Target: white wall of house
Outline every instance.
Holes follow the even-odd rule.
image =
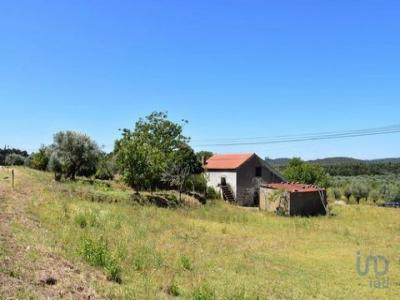
[[[209,170],[208,172],[207,170],[207,186],[212,187],[217,191],[219,192],[221,191],[219,186],[221,182],[221,178],[225,176],[226,182],[231,188],[235,198],[236,198],[237,188],[237,176],[236,171],[222,171],[218,170],[214,171],[213,170]]]

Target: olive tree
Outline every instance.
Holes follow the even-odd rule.
[[[18,166],[24,165],[25,159],[25,158],[23,155],[14,153],[10,153],[12,154],[8,154],[5,158],[5,165],[12,166]]]
[[[62,131],[54,134],[54,144],[51,146],[52,152],[56,152],[55,156],[56,156],[62,167],[62,174],[69,179],[74,180],[77,175],[84,176],[92,176],[96,171],[96,166],[101,152],[96,142],[86,135],[78,132],[70,131]]]

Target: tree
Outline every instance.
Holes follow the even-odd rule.
[[[347,200],[347,204],[348,203],[350,202],[350,198],[352,195],[352,191],[351,186],[347,185],[345,189],[344,190],[344,194]]]
[[[372,190],[369,194],[369,199],[373,201],[375,204],[380,198],[380,196],[379,191],[374,189],[375,190]]]
[[[54,134],[54,142],[51,147],[53,152],[55,151],[58,158],[62,166],[62,172],[66,178],[73,180],[75,179],[76,175],[87,176],[93,175],[96,170],[96,165],[100,155],[100,151],[98,145],[88,136],[79,132],[67,131]]]
[[[12,154],[17,154],[25,158],[29,156],[28,155],[27,151],[22,150],[14,148],[10,148],[5,146],[3,149],[0,149],[0,165],[5,165],[7,164],[5,160],[6,160],[6,157]],[[13,155],[8,159],[10,160],[9,162],[13,163]],[[20,157],[18,157],[18,162],[16,163],[20,163]]]
[[[181,200],[181,195],[187,181],[191,174],[197,174],[202,172],[202,166],[194,152],[190,146],[186,144],[181,144],[178,149],[174,151],[172,158],[169,164],[163,174],[162,180],[167,183],[172,187],[176,187],[179,192],[179,200]]]
[[[203,163],[203,159],[204,161],[204,162],[208,160],[212,155],[213,157],[213,153],[209,151],[200,151],[196,153],[196,155],[200,163]]]
[[[160,112],[154,112],[144,119],[140,119],[136,122],[134,130],[123,129],[122,134],[122,138],[116,142],[115,151],[117,158],[117,162],[123,181],[133,188],[138,192],[144,188],[148,188],[152,191],[154,187],[160,184],[168,166],[172,166],[177,153],[181,146],[187,144],[190,140],[183,135],[183,125],[188,122],[183,120],[183,124],[178,124],[168,120],[168,114]]]
[[[110,154],[104,155],[99,159],[96,170],[95,178],[103,180],[112,180],[116,171],[115,158],[113,154],[112,153]]]
[[[358,205],[362,198],[368,199],[369,189],[365,184],[356,182],[357,183],[353,183],[350,187],[351,192],[357,203]]]
[[[341,190],[337,188],[334,188],[333,191],[334,196],[336,200],[340,200],[342,196]]]
[[[289,162],[286,168],[284,169],[283,174],[289,182],[299,182],[309,184],[315,184],[323,187],[327,187],[329,182],[328,176],[326,172],[322,167],[318,165],[310,164],[306,163],[299,158],[292,158]]]
[[[62,176],[63,167],[57,151],[53,151],[51,154],[48,165],[48,169],[53,172],[54,172],[55,179],[56,181],[60,181]]]
[[[11,166],[16,165],[14,166],[19,166],[24,165],[25,160],[25,156],[20,155],[22,154],[10,153],[12,154],[8,154],[5,158],[5,165]]]
[[[30,166],[35,169],[39,170],[43,170],[43,171],[47,169],[48,161],[49,163],[50,155],[48,150],[45,146],[41,146],[41,147],[38,151],[38,152],[32,154],[31,157]]]

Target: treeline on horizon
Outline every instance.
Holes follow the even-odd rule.
[[[329,158],[307,161],[307,163],[319,165],[324,168],[327,173],[331,176],[349,176],[372,175],[377,175],[400,174],[400,158],[381,159],[371,160],[361,160],[344,157],[338,157],[336,158]],[[266,158],[266,161],[275,167],[280,170],[284,170],[290,160],[289,158],[284,158],[272,159]]]

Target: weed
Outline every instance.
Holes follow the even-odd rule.
[[[192,270],[192,268],[190,260],[187,256],[183,255],[180,258],[180,263],[181,267],[185,270],[189,270],[188,271]]]
[[[139,248],[133,260],[134,269],[137,271],[144,271],[144,270],[153,268],[158,269],[162,264],[163,260],[160,254],[153,248],[146,246],[142,246],[144,247]]]
[[[95,214],[92,212],[79,212],[75,217],[75,222],[82,228],[89,226],[95,227],[99,225],[96,214]]]
[[[181,293],[180,289],[176,282],[175,281],[174,279],[171,284],[167,287],[167,292],[168,294],[176,297],[180,295]]]
[[[215,294],[215,293],[212,289],[207,286],[209,285],[205,285],[203,286],[198,288],[193,291],[192,298],[194,300],[211,300],[216,299]]]
[[[87,222],[85,214],[81,213],[79,213],[79,214],[75,216],[75,221],[81,228],[85,228],[86,227],[88,222]]]
[[[82,241],[81,250],[81,254],[86,261],[91,265],[101,267],[104,269],[108,279],[116,282],[121,284],[121,268],[118,263],[109,250],[107,244],[105,240],[101,238],[96,240],[88,238],[84,238]]]

